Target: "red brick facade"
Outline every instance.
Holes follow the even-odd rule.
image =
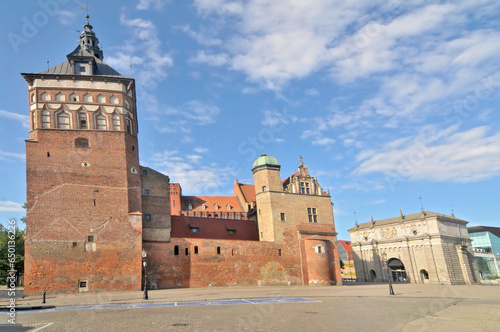
[[[142,250],[147,250],[148,281],[152,288],[230,286],[230,285],[328,285],[341,283],[338,250],[330,195],[322,191],[316,179],[310,177],[302,162],[299,171],[283,183],[280,178],[279,166],[275,158],[261,157],[254,164],[254,185],[240,184],[235,180],[233,197],[183,196],[180,184],[170,184],[169,177],[150,168],[139,166],[134,80],[120,75],[101,61],[102,53],[97,46],[97,39],[91,33],[88,21],[81,38],[90,36],[95,39],[93,48],[84,43],[68,56],[68,61],[39,74],[23,74],[29,86],[31,131],[26,142],[26,168],[27,168],[27,224],[26,224],[25,295],[40,294],[43,288],[49,292],[140,290],[142,282]]]

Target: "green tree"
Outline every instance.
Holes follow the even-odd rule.
[[[14,259],[14,270],[17,270],[16,274],[19,276],[20,273],[24,273],[24,235],[25,231],[15,227],[15,232],[12,232],[12,228],[7,228],[0,224],[0,283],[5,285],[8,272],[11,268],[9,260],[9,253],[15,254]],[[14,243],[11,242],[9,246],[9,241],[13,241]]]

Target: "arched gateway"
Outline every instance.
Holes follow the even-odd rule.
[[[389,274],[391,277],[393,282],[406,282],[407,278],[405,269],[404,265],[401,260],[400,260],[396,258],[393,258],[388,261]]]

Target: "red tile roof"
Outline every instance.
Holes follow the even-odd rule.
[[[338,240],[338,242],[344,249],[347,253],[352,253],[351,241],[348,241]]]
[[[237,198],[233,196],[182,196],[181,200],[182,202],[182,211],[211,211],[218,210],[222,212],[243,212],[241,208]],[[213,208],[217,203],[218,209]],[[190,203],[193,209],[189,209],[189,205]],[[204,210],[202,207],[204,203],[206,207]],[[229,211],[227,207],[228,203],[230,207]]]
[[[259,239],[257,229],[255,224],[253,221],[245,220],[236,220],[209,218],[192,217],[182,216],[172,216],[171,219],[172,224],[171,237],[174,238],[196,238],[211,239],[234,240],[239,240],[258,241]],[[192,232],[192,228],[198,229],[196,233]],[[234,231],[234,235],[229,235],[229,231]]]
[[[291,176],[287,178],[282,181],[283,186],[285,186],[289,184],[290,182],[291,177],[298,175],[299,172],[298,171],[292,175]]]
[[[243,184],[239,184],[241,191],[245,197],[247,203],[256,201],[255,194],[255,186],[253,185]]]

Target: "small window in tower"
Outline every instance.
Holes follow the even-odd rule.
[[[62,112],[58,114],[56,118],[57,120],[57,128],[62,129],[70,129],[70,118],[69,114],[65,112]]]
[[[65,96],[61,93],[60,93],[56,95],[56,101],[63,101],[65,100]]]
[[[132,123],[130,119],[128,119],[126,120],[127,128],[127,132],[132,135],[133,134]]]
[[[114,104],[118,104],[118,102],[119,102],[117,97],[113,96],[111,96],[110,99],[110,103]]]
[[[105,97],[103,95],[99,95],[97,98],[97,102],[100,103],[105,103],[106,101]]]
[[[317,253],[324,253],[324,251],[323,246],[319,245],[315,247],[316,254]]]
[[[43,112],[42,110],[42,128],[50,128],[50,114],[48,110],[44,110]]]
[[[282,250],[280,249],[278,249],[278,255],[281,256],[282,256]]]
[[[78,101],[78,96],[76,94],[72,94],[70,97],[70,100],[75,102]]]
[[[79,129],[87,129],[87,121],[86,114],[82,112],[81,111],[78,115],[79,123]]]
[[[113,129],[118,131],[119,129],[120,131],[120,118],[118,114],[114,114],[112,118],[113,122]]]
[[[130,105],[128,101],[126,99],[125,101],[124,105],[125,103],[125,108],[128,109],[129,109]]]
[[[87,242],[92,243],[96,240],[95,239],[93,235],[89,235],[88,237],[87,235]]]
[[[51,99],[49,94],[47,93],[43,93],[41,96],[41,100],[44,101],[50,101]]]
[[[95,117],[96,121],[96,129],[99,130],[105,130],[107,129],[106,120],[105,116],[104,116],[101,114],[100,114]]]
[[[188,209],[191,210],[192,210],[192,206],[191,202],[188,206]]]
[[[195,246],[194,249],[194,254],[198,254],[199,253],[198,248],[198,246]]]
[[[148,196],[149,194],[149,189],[144,189],[143,191],[143,195],[144,195]]]
[[[79,284],[79,288],[82,289],[86,289],[88,284],[87,281],[80,281]]]
[[[267,191],[267,187],[265,186],[263,186],[262,189],[263,192]]]
[[[179,247],[180,246],[176,245],[174,247],[174,255],[179,255]]]
[[[75,140],[75,147],[78,148],[87,148],[89,147],[89,143],[87,139],[83,138],[78,138],[76,139]]]
[[[217,248],[217,254],[220,255],[221,253],[221,248],[219,245]]]
[[[80,73],[84,73],[86,70],[85,66],[80,66],[79,69]]]
[[[151,221],[151,215],[150,214],[146,214],[145,216],[145,220],[147,221]]]
[[[285,213],[280,213],[280,219],[281,221],[285,221]]]
[[[84,96],[84,102],[93,102],[93,97],[91,95],[87,94]]]
[[[142,170],[142,175],[147,176],[148,175],[148,171],[145,169]]]

